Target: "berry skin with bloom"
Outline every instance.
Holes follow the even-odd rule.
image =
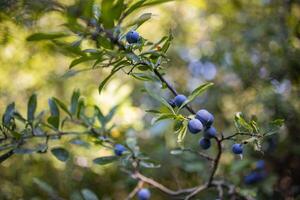
[[[210,139],[214,137],[216,137],[217,133],[217,131],[213,126],[209,128],[204,131],[204,137]]]
[[[202,131],[203,127],[202,123],[197,119],[193,119],[189,121],[188,124],[188,128],[190,132],[194,134],[198,133]]]
[[[256,169],[259,170],[264,170],[265,168],[265,161],[264,160],[260,160],[256,162]]]
[[[184,95],[180,94],[178,95],[174,98],[175,104],[178,108],[179,107],[187,100],[187,97]]]
[[[120,156],[122,155],[125,150],[126,152],[126,148],[121,144],[116,144],[114,148],[114,151],[115,155]]]
[[[244,183],[248,185],[254,184],[259,182],[263,180],[266,176],[265,172],[258,172],[254,171],[250,173],[244,177]]]
[[[211,144],[210,140],[206,138],[201,138],[199,142],[199,145],[203,148],[201,149],[205,149],[205,150],[209,148],[210,148]]]
[[[235,154],[242,154],[243,152],[243,148],[242,144],[234,144],[232,147],[232,152]]]
[[[137,43],[140,37],[138,33],[139,32],[133,31],[129,31],[126,35],[126,39],[128,43],[133,44],[133,43]]]
[[[151,194],[149,190],[145,188],[143,188],[139,190],[137,194],[138,198],[138,200],[149,200],[151,196]]]
[[[168,99],[169,106],[170,104],[172,108],[175,108],[176,107],[175,100],[174,99],[170,99],[169,101]]]
[[[211,127],[212,123],[213,125],[214,120],[214,116],[206,110],[204,109],[202,109],[197,112],[195,117],[202,122],[203,125],[207,128]]]

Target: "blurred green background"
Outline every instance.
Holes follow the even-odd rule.
[[[153,7],[147,7],[132,15],[133,19],[143,13],[150,12],[155,15],[151,20],[140,27],[137,31],[145,38],[154,41],[171,31],[174,35],[174,40],[168,54],[171,63],[166,64],[166,76],[181,93],[188,94],[200,84],[210,80],[216,84],[192,105],[196,109],[205,108],[214,113],[218,130],[222,130],[226,135],[234,131],[233,120],[234,113],[241,111],[248,116],[257,115],[261,124],[276,118],[283,118],[286,122],[279,134],[268,138],[263,145],[265,151],[263,155],[246,148],[245,159],[241,160],[231,155],[229,145],[225,147],[217,177],[223,177],[239,186],[241,191],[246,194],[257,194],[256,199],[295,199],[300,193],[300,100],[300,19],[300,0],[253,0],[249,1],[229,0],[181,0]],[[72,5],[75,1],[67,0],[1,0],[0,5],[0,110],[3,114],[6,105],[14,100],[20,112],[25,112],[28,97],[34,92],[38,94],[39,102],[39,109],[46,108],[48,97],[55,96],[67,102],[74,89],[79,89],[89,104],[96,104],[106,113],[114,106],[121,103],[113,122],[117,125],[111,134],[115,139],[121,141],[127,136],[137,136],[141,149],[163,165],[160,169],[146,169],[144,173],[172,188],[191,187],[206,179],[209,168],[208,164],[190,154],[182,156],[171,156],[168,151],[176,147],[176,138],[172,131],[172,123],[164,121],[152,126],[151,122],[152,116],[143,110],[156,106],[156,102],[140,91],[144,87],[156,87],[132,79],[120,72],[108,85],[102,94],[98,95],[98,85],[109,72],[105,70],[95,70],[82,72],[75,76],[65,76],[72,58],[56,46],[48,42],[32,43],[25,41],[28,36],[36,32],[63,30],[64,17],[56,11],[58,4]],[[0,199],[55,199],[56,195],[65,199],[83,199],[82,192],[92,191],[101,199],[123,199],[135,186],[135,182],[129,178],[113,164],[102,167],[93,165],[91,160],[102,155],[109,155],[113,152],[91,143],[88,149],[67,143],[72,138],[65,138],[52,142],[52,147],[63,143],[72,153],[72,158],[65,164],[57,160],[50,154],[16,155],[0,165]],[[242,180],[244,175],[253,168],[254,161],[265,159],[267,163],[268,177],[264,182],[253,186],[244,186]],[[217,194],[210,190],[198,196],[204,199],[215,199]],[[153,199],[169,199],[161,193],[153,189]],[[197,148],[197,141],[188,137],[185,145]],[[207,152],[214,155],[214,147]],[[164,93],[167,98],[172,94]],[[81,68],[89,66],[82,64]]]

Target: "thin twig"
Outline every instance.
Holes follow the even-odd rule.
[[[144,182],[143,181],[139,181],[135,188],[133,189],[126,199],[127,200],[133,199],[136,194],[140,189],[141,188],[143,187]]]

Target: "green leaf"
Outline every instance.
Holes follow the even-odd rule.
[[[94,105],[95,113],[96,116],[103,127],[105,127],[106,123],[106,119],[102,112],[98,106]]]
[[[51,153],[59,160],[63,162],[66,162],[68,160],[69,156],[69,152],[63,148],[59,147],[55,148],[53,148],[51,149]]]
[[[127,26],[131,26],[136,25],[135,29],[136,28],[137,28],[150,19],[151,19],[152,15],[152,13],[146,13],[142,14],[139,18],[127,25]]]
[[[61,101],[58,99],[54,97],[53,98],[53,99],[59,107],[63,110],[71,117],[72,117],[72,115],[65,104]]]
[[[124,0],[118,0],[115,5],[113,0],[103,0],[101,6],[102,15],[101,16],[102,21],[105,28],[110,28],[114,27],[114,21],[119,19],[123,10],[124,10]]]
[[[83,56],[72,61],[69,67],[69,69],[70,69],[79,64],[85,62],[93,60],[99,59],[99,57],[94,55],[92,56]]]
[[[166,53],[170,46],[172,39],[173,41],[173,36],[171,32],[170,32],[168,37],[162,47],[161,50],[163,53]]]
[[[171,119],[175,119],[176,117],[176,115],[174,114],[169,113],[165,113],[160,115],[156,118],[155,117],[153,124],[158,122],[162,120]]]
[[[50,110],[51,116],[59,116],[59,111],[58,107],[56,103],[53,99],[54,98],[50,98],[48,101],[49,106]]]
[[[203,84],[198,87],[194,90],[192,92],[188,97],[186,101],[182,104],[178,110],[182,109],[184,106],[191,102],[202,93],[207,90],[207,89],[213,85],[213,83],[206,83],[204,84]]]
[[[174,110],[170,104],[162,97],[159,95],[158,95],[154,92],[152,92],[148,90],[145,88],[145,91],[153,98],[160,102],[168,108],[171,112],[175,114]]]
[[[240,113],[239,111],[238,114],[237,112],[234,118],[235,122],[235,126],[236,125],[238,130],[243,129],[248,131],[252,133],[253,131],[253,129],[251,125],[246,121],[242,115],[241,111]]]
[[[74,90],[72,95],[71,100],[70,111],[72,115],[75,115],[78,107],[78,104],[80,95],[80,91],[78,90]]]
[[[59,129],[59,122],[60,124],[59,117],[57,116],[51,116],[49,118],[48,116],[47,122],[51,125],[53,125],[51,126],[57,130]]]
[[[113,75],[120,70],[125,67],[127,66],[123,64],[128,64],[128,62],[126,61],[120,61],[111,71],[111,72],[100,84],[98,88],[99,94],[101,94],[101,90],[102,91],[104,87]]]
[[[156,80],[155,77],[152,76],[148,74],[142,73],[130,73],[131,76],[138,80],[145,81],[152,81]]]
[[[36,152],[36,150],[34,149],[22,148],[18,148],[14,150],[14,153],[17,154],[32,154]]]
[[[34,119],[35,112],[37,107],[37,96],[38,95],[34,94],[29,98],[27,109],[27,120],[30,122],[32,122]]]
[[[85,104],[83,99],[80,99],[78,105],[77,115],[76,113],[77,118],[80,118],[81,113],[83,113],[85,108]]]
[[[10,122],[13,117],[13,115],[15,111],[15,104],[14,102],[12,103],[7,106],[2,119],[4,125],[8,126]]]
[[[160,114],[161,112],[157,110],[149,109],[151,110],[145,110],[145,112],[157,114]]]
[[[47,183],[37,178],[33,178],[33,182],[43,191],[47,193],[48,195],[53,197],[56,196],[57,196],[57,195],[54,189]]]
[[[124,15],[127,16],[139,8],[143,7],[141,6],[148,0],[139,0],[139,1],[130,6],[127,10],[126,10]]]
[[[277,119],[273,121],[270,123],[270,124],[274,126],[281,127],[284,123],[284,119]]]
[[[177,139],[177,143],[179,143],[182,147],[183,143],[183,142],[187,132],[187,123],[185,120],[182,124],[182,125],[177,132],[178,134]]]
[[[100,157],[93,160],[94,163],[100,165],[104,165],[114,162],[118,160],[118,157],[116,156],[108,156],[104,157]]]
[[[82,189],[81,191],[82,197],[83,195],[84,200],[98,200],[98,198],[96,194],[90,190],[88,189]]]
[[[29,41],[33,41],[48,40],[56,39],[68,36],[67,34],[63,33],[36,33],[31,35],[25,40]]]
[[[162,166],[159,164],[157,164],[153,162],[147,161],[140,161],[140,165],[145,168],[159,168]]]
[[[169,2],[174,1],[176,0],[153,0],[151,1],[150,1],[144,4],[143,6],[151,6],[155,5]]]

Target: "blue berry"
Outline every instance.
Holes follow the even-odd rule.
[[[208,149],[211,145],[211,143],[209,139],[205,138],[201,138],[199,142],[199,145],[204,149]]]
[[[199,110],[196,114],[196,118],[200,120],[205,127],[208,128],[213,124],[214,120],[214,116],[206,110],[204,109]]]
[[[263,180],[266,176],[265,172],[258,172],[254,171],[250,173],[244,177],[244,180],[245,184],[249,184],[248,185],[257,183]]]
[[[203,126],[201,122],[197,119],[193,119],[189,121],[188,124],[188,128],[191,133],[195,134],[200,132],[203,128]]]
[[[122,155],[125,150],[126,152],[126,148],[121,144],[116,144],[114,148],[114,151],[115,155],[120,156]]]
[[[243,148],[242,144],[234,144],[232,147],[232,152],[235,154],[242,154],[243,152]]]
[[[215,137],[216,137],[217,133],[217,131],[213,126],[209,128],[204,131],[204,137],[209,139]]]
[[[139,190],[137,194],[139,200],[149,200],[151,196],[151,194],[149,190],[145,188],[143,188]]]
[[[180,107],[187,99],[188,98],[184,95],[180,94],[178,95],[174,98],[175,104],[176,106]]]
[[[169,101],[168,99],[168,103],[174,108],[176,107],[175,100],[174,99],[170,99]]]
[[[264,160],[260,160],[256,162],[256,169],[259,170],[264,170],[265,166],[265,161]]]
[[[128,43],[132,44],[133,43],[137,43],[140,37],[138,33],[139,32],[133,31],[129,31],[126,35],[126,39]]]

